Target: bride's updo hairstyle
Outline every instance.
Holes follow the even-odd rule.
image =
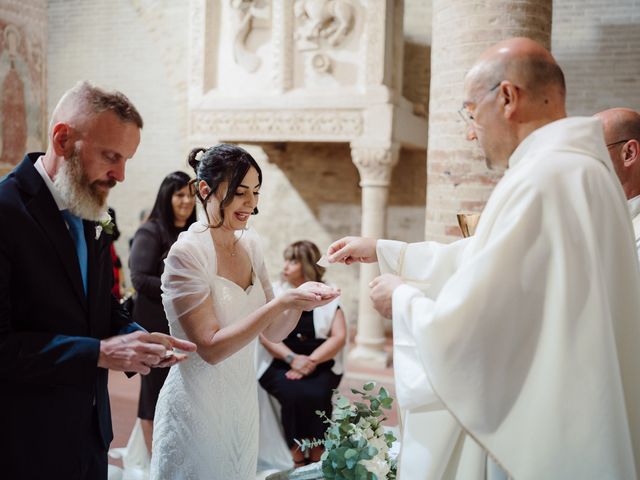
[[[204,209],[210,227],[215,228],[222,226],[224,219],[224,208],[230,204],[234,197],[238,187],[251,167],[256,169],[260,184],[262,184],[262,172],[254,158],[245,150],[239,146],[227,144],[220,144],[209,148],[195,148],[189,153],[188,163],[194,170],[196,178],[194,182],[194,193],[200,201]],[[212,225],[206,208],[206,204],[210,196],[215,193],[223,182],[228,182],[227,192],[220,205],[220,222],[216,225]],[[201,180],[206,182],[211,190],[204,199],[200,194],[198,185]],[[255,215],[259,212],[256,207],[251,214]]]

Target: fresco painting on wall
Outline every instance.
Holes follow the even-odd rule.
[[[42,148],[43,132],[43,91],[42,58],[39,45],[30,44],[28,38],[18,26],[0,21],[0,175],[4,174],[18,164],[26,152]]]

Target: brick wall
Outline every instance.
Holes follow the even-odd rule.
[[[568,91],[567,106],[569,115],[590,115],[598,111],[614,107],[627,107],[640,111],[640,0],[595,1],[591,0],[563,0],[554,2],[552,38],[552,51],[565,73]]]
[[[403,84],[403,95],[415,105],[415,112],[426,117],[428,109],[430,79],[431,43],[431,27],[432,2],[425,0],[405,0],[404,31],[405,44],[404,49]]]

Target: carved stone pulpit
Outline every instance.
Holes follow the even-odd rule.
[[[385,232],[388,189],[392,169],[398,161],[401,148],[426,150],[427,127],[425,118],[413,114],[412,104],[401,96],[403,59],[403,1],[395,0],[190,0],[190,23],[189,138],[191,144],[211,144],[218,141],[245,142],[349,142],[353,161],[359,171],[362,190],[362,236],[383,237]],[[357,344],[350,354],[352,359],[385,364],[383,322],[368,300],[368,283],[378,274],[376,265],[362,265],[360,280]]]

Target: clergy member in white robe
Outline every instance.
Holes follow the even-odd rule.
[[[403,432],[399,471],[400,480],[479,479],[637,479],[640,454],[640,275],[635,253],[632,227],[624,197],[606,150],[600,123],[594,118],[566,118],[563,74],[548,51],[531,39],[509,39],[489,48],[468,74],[465,84],[465,112],[470,120],[467,137],[480,143],[490,166],[509,167],[487,202],[474,236],[448,245],[431,242],[413,244],[349,237],[336,241],[328,250],[330,262],[378,261],[382,272],[391,272],[372,281],[371,298],[379,312],[394,319],[394,363],[398,400],[403,413]]]
[[[634,232],[636,247],[639,259],[640,257],[640,195],[638,195],[628,200],[628,206],[630,215],[631,215]]]
[[[637,249],[640,257],[640,113],[626,108],[613,108],[598,113],[594,115],[601,120],[603,125],[605,142],[616,173],[622,185],[625,195],[628,200],[628,205],[633,224]]]

